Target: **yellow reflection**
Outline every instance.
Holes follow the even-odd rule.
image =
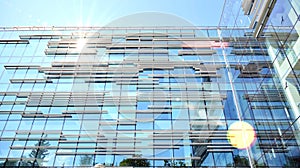
[[[256,134],[253,127],[248,123],[243,121],[237,121],[239,122],[235,122],[232,124],[230,126],[227,133],[227,138],[231,145],[239,149],[245,149],[249,147],[255,142],[256,138]]]

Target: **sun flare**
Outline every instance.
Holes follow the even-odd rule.
[[[227,133],[227,138],[230,144],[234,147],[240,149],[245,149],[251,147],[251,145],[255,142],[256,138],[256,134],[253,127],[248,123],[243,121],[239,121],[230,125],[230,126]]]

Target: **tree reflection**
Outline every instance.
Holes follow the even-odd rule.
[[[148,167],[150,166],[150,162],[146,159],[141,157],[141,155],[134,155],[133,157],[135,158],[131,158],[125,159],[120,162],[120,166],[127,166],[142,167]]]
[[[243,167],[248,167],[249,166],[249,162],[247,158],[246,157],[234,156],[233,161],[234,161],[234,165],[232,164],[227,164],[227,166]]]
[[[50,143],[44,139],[40,139],[35,145],[35,147],[30,153],[28,156],[30,157],[28,158],[24,157],[20,160],[7,160],[3,163],[0,163],[0,166],[7,167],[11,167],[9,166],[16,167],[20,167],[18,166],[25,167],[38,167],[43,165],[44,159],[49,153],[47,149],[48,146],[50,146]]]
[[[80,158],[80,165],[83,166],[88,166],[92,165],[93,161],[93,155],[85,155],[81,157]]]
[[[38,148],[33,149],[29,155],[30,158],[35,158],[33,162],[30,163],[34,166],[42,166],[44,161],[44,159],[48,154],[49,156],[49,153],[47,149],[48,145],[49,147],[50,145],[49,141],[46,141],[45,139],[41,139],[34,145]]]
[[[167,167],[186,167],[186,164],[182,161],[178,161],[178,162],[175,160],[164,160],[164,166]]]

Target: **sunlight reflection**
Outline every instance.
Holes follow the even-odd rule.
[[[81,39],[78,39],[76,47],[76,49],[81,50],[82,50],[86,43],[86,39],[79,38]]]
[[[227,138],[230,144],[234,147],[240,149],[245,149],[251,147],[254,143],[256,139],[256,134],[254,129],[249,123],[242,121],[237,121],[239,122],[235,122],[232,124],[230,126],[227,133]]]

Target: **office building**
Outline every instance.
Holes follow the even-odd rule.
[[[19,166],[92,167],[96,165],[110,167],[116,166],[175,167],[300,167],[299,134],[299,42],[299,2],[292,0],[279,0],[275,1],[233,1],[224,6],[225,12],[220,27],[4,27],[0,28],[0,84],[0,166]],[[252,19],[248,25],[230,24],[232,19],[240,18],[246,14]],[[233,15],[235,8],[240,10]],[[274,22],[277,18],[281,19],[278,23]],[[282,17],[277,12],[282,12]]]

